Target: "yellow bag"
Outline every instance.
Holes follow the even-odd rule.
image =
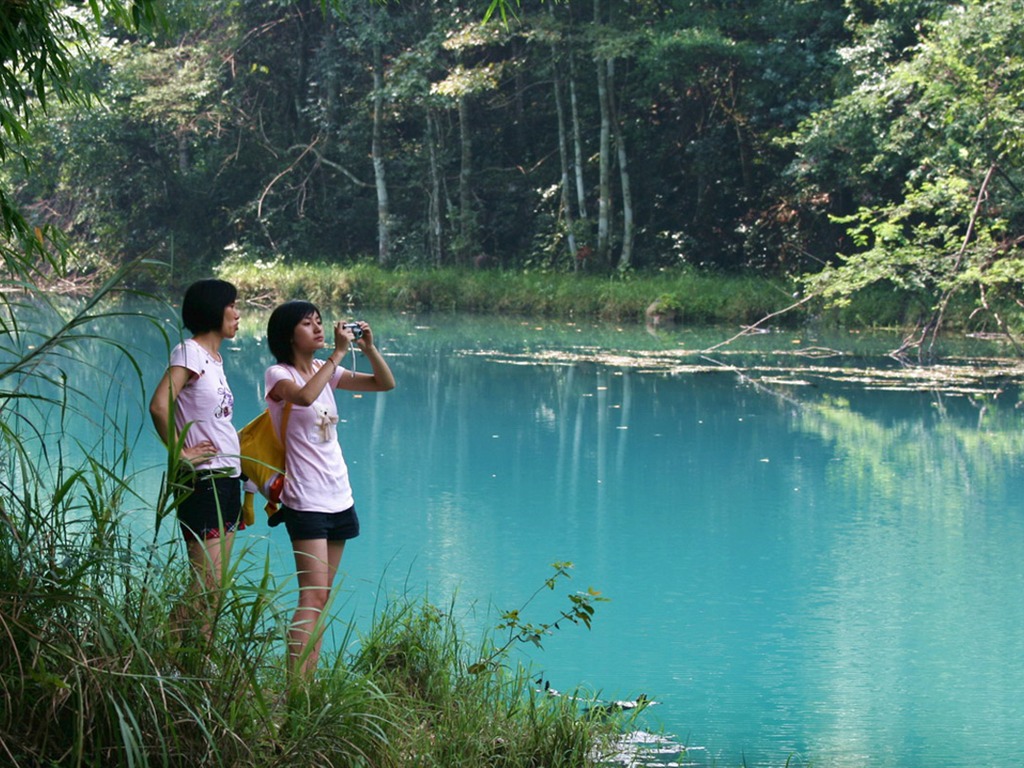
[[[265,409],[262,413],[239,430],[241,470],[245,478],[243,508],[243,518],[247,526],[254,524],[254,493],[259,492],[267,501],[265,508],[269,524],[273,526],[280,522],[280,518],[274,519],[274,515],[278,511],[281,493],[286,475],[286,450],[274,427],[269,411]],[[286,434],[288,420],[292,404],[286,402],[282,415],[282,434]]]

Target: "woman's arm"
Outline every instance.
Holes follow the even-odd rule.
[[[335,348],[323,365],[301,386],[292,379],[283,379],[277,382],[267,395],[276,401],[281,400],[302,406],[310,406],[328,384],[353,341],[351,330],[343,329],[343,323],[339,321],[334,324]],[[396,386],[392,372],[373,342],[372,331],[367,323],[360,322],[364,334],[355,342],[371,363],[372,373],[345,371],[335,388],[351,391],[372,392],[388,391]]]
[[[361,337],[353,341],[370,362],[372,373],[345,372],[337,384],[337,388],[349,391],[379,392],[388,391],[394,388],[396,384],[393,374],[374,342],[371,327],[365,322],[359,322],[363,332]]]
[[[327,385],[351,344],[352,338],[351,332],[344,329],[340,321],[334,324],[334,349],[323,365],[318,368],[302,386],[291,378],[279,380],[267,394],[274,401],[285,401],[301,406],[309,406],[314,402]]]

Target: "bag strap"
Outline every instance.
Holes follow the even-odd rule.
[[[285,400],[282,412],[281,421],[278,439],[284,451],[283,452],[285,465],[287,464],[287,454],[288,454],[286,442],[287,428],[293,403]],[[294,382],[295,375],[291,366],[283,363],[281,365],[286,369]],[[286,470],[286,466],[284,466],[280,469]]]
[[[283,409],[281,419],[280,431],[278,435],[279,442],[286,449],[286,441],[287,427],[293,403],[285,401]],[[287,449],[285,451],[285,456],[287,456]]]

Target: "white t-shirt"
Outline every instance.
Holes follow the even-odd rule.
[[[334,372],[329,382],[310,406],[292,405],[285,438],[286,452],[286,476],[281,501],[290,508],[301,511],[334,513],[346,510],[355,504],[348,471],[337,435],[338,412],[333,390],[345,370],[339,367]],[[277,364],[268,368],[265,374],[265,391],[269,393],[279,381],[290,379],[301,387],[306,382],[294,367],[286,364]],[[266,401],[275,427],[279,430],[284,403],[267,397]],[[314,360],[314,374],[324,362]]]
[[[193,339],[188,339],[175,347],[171,353],[169,366],[186,368],[192,375],[179,393],[175,405],[175,423],[180,435],[190,423],[184,444],[189,447],[208,439],[217,449],[217,454],[209,460],[199,465],[199,470],[233,469],[232,476],[240,474],[240,449],[238,436],[232,422],[234,398],[225,376],[222,359],[216,359]]]

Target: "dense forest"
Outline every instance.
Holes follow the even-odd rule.
[[[802,276],[809,292],[840,298],[878,282],[925,295],[936,320],[952,296],[967,294],[980,308],[1014,310],[1024,270],[1018,247],[1024,224],[1021,130],[1024,77],[1024,4],[1010,0],[939,2],[935,0],[593,0],[589,2],[374,2],[370,0],[173,0],[143,6],[154,18],[139,25],[58,0],[25,0],[0,5],[1,26],[21,36],[30,10],[59,32],[68,78],[47,102],[18,82],[38,76],[39,59],[3,56],[6,103],[6,146],[2,175],[5,211],[18,210],[36,236],[58,233],[76,247],[72,268],[91,271],[146,256],[203,269],[226,260],[267,263],[372,261],[386,268],[458,266],[618,274],[686,266]]]

